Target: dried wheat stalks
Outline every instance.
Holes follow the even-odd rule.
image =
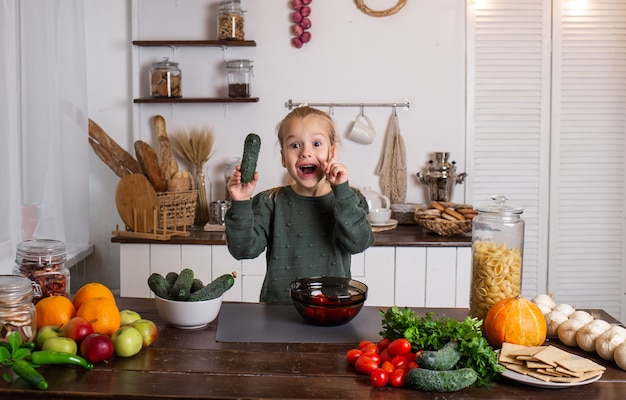
[[[198,169],[201,171],[202,165],[211,157],[214,140],[214,131],[210,128],[193,128],[188,131],[180,131],[171,137],[171,142],[176,153],[194,165]]]

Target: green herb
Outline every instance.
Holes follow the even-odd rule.
[[[455,368],[469,367],[475,370],[478,376],[476,386],[488,387],[505,369],[498,364],[497,354],[488,343],[481,330],[482,320],[469,317],[460,322],[448,317],[433,319],[433,313],[427,313],[424,317],[420,317],[408,307],[402,309],[394,306],[385,311],[380,311],[383,318],[381,336],[392,340],[403,337],[410,341],[413,347],[418,350],[438,350],[451,340],[459,341],[462,356]]]
[[[24,346],[22,339],[19,333],[15,331],[9,335],[8,347],[4,345],[0,346],[0,366],[5,368],[3,376],[4,380],[10,383],[12,380],[12,375],[5,369],[9,368],[19,377],[30,384],[33,387],[43,390],[47,389],[48,385],[44,377],[34,369],[32,365],[25,359],[30,358],[31,354],[30,346]]]

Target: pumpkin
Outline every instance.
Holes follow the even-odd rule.
[[[494,304],[487,313],[484,323],[484,330],[488,340],[491,345],[496,348],[500,348],[504,342],[526,346],[540,346],[546,341],[547,326],[543,315],[540,308],[535,304],[524,298],[519,296],[501,300]]]

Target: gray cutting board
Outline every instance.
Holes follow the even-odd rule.
[[[223,303],[218,317],[216,338],[217,342],[246,342],[269,343],[357,343],[362,340],[378,340],[381,329],[382,318],[377,307],[363,307],[360,313],[351,321],[344,325],[327,327],[313,325],[309,323],[300,316],[293,305],[266,304],[260,303]]]

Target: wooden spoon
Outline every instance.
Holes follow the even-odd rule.
[[[155,221],[155,213],[158,222],[159,202],[158,197],[156,192],[152,185],[144,175],[135,173],[123,177],[120,181],[116,189],[116,206],[119,214],[128,229],[138,232],[147,233],[156,230]]]

